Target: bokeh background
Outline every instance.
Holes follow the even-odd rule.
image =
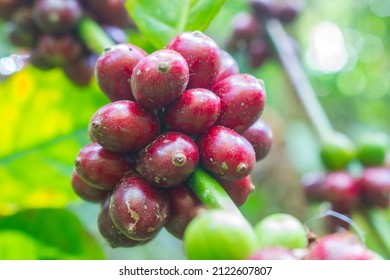
[[[77,152],[89,142],[87,127],[90,118],[97,109],[108,102],[95,83],[85,88],[77,87],[67,80],[61,71],[53,70],[44,72],[28,66],[20,72],[0,81],[0,259],[185,259],[182,242],[163,230],[155,239],[146,245],[127,249],[111,249],[98,233],[96,221],[99,206],[80,200],[74,193],[70,185],[70,177]],[[366,131],[382,131],[389,134],[390,105],[390,2],[385,0],[308,0],[301,15],[292,23],[285,26],[288,33],[296,43],[298,53],[310,81],[323,107],[335,129],[344,132],[354,140]],[[268,214],[279,212],[286,212],[294,215],[321,234],[323,205],[309,205],[302,192],[300,177],[307,172],[323,170],[318,154],[319,142],[277,59],[271,57],[258,69],[250,68],[244,56],[239,51],[232,54],[239,60],[241,72],[250,73],[264,80],[268,96],[267,105],[263,117],[272,127],[274,134],[274,145],[268,157],[257,165],[253,175],[256,190],[241,210],[251,223],[255,223]],[[249,6],[243,0],[229,0],[205,32],[213,38],[224,48],[231,33],[233,19],[239,13],[249,11]],[[0,23],[0,58],[20,51],[8,44],[4,31],[4,23]],[[130,42],[145,44],[133,32],[129,37]],[[367,231],[367,242],[375,250],[380,251],[370,239]]]

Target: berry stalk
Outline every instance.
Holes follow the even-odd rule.
[[[327,135],[333,132],[333,128],[312,87],[307,77],[302,64],[296,54],[293,46],[289,37],[285,31],[280,20],[272,18],[265,20],[265,28],[267,35],[274,46],[275,52],[297,96],[314,128],[321,139],[325,139]]]
[[[115,45],[112,39],[110,39],[104,30],[94,21],[88,17],[84,17],[79,23],[77,27],[79,36],[88,49],[93,52],[97,54],[103,53],[104,49],[111,46]]]
[[[370,210],[362,206],[357,213],[364,221],[370,229],[371,236],[375,241],[381,248],[383,252],[383,256],[388,260],[390,257],[390,242],[388,239],[388,234],[390,229],[387,223],[380,222],[380,219],[387,220],[381,216],[379,212]]]
[[[208,208],[230,210],[240,215],[241,213],[229,196],[222,187],[212,176],[202,169],[198,167],[190,176],[187,180],[189,186],[199,199],[202,203],[202,204]]]

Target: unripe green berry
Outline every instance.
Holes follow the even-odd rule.
[[[260,248],[265,248],[273,246],[279,246],[292,249],[297,248],[303,248],[307,246],[307,236],[305,228],[303,224],[299,220],[292,216],[288,214],[273,214],[264,218],[255,226],[255,230],[257,234],[258,241]]]
[[[191,221],[184,233],[184,244],[186,253],[189,259],[206,260],[236,260],[245,259],[257,249],[257,244],[256,235],[251,225],[244,219],[235,213],[222,210],[209,210],[198,215]]]
[[[322,144],[320,155],[323,163],[326,168],[330,170],[340,170],[345,169],[348,164],[355,158],[356,154],[356,150],[355,146],[351,140],[344,134],[336,132],[327,137]]]
[[[386,155],[389,145],[389,138],[386,134],[381,132],[375,133],[370,133],[363,136],[360,139],[357,146],[357,155],[360,162],[365,166],[378,166],[383,165],[385,161]]]

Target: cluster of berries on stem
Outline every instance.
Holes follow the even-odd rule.
[[[187,225],[198,214],[204,211],[205,207],[189,187],[187,180],[198,169],[204,169],[216,179],[239,207],[244,203],[254,188],[250,176],[256,162],[267,156],[272,144],[272,130],[261,118],[266,103],[266,94],[263,82],[252,75],[239,73],[237,62],[210,38],[200,31],[182,33],[171,40],[165,48],[149,54],[135,45],[124,43],[107,48],[96,62],[96,78],[101,89],[111,102],[96,111],[90,120],[89,133],[93,143],[82,148],[76,158],[72,184],[76,193],[85,200],[102,203],[98,221],[101,234],[114,247],[130,247],[150,241],[164,227],[176,237],[182,238]]]
[[[302,182],[304,192],[309,201],[318,202],[326,201],[330,203],[331,210],[350,217],[352,212],[371,207],[388,208],[390,205],[390,168],[386,164],[386,157],[389,147],[389,140],[387,135],[382,132],[370,132],[361,137],[356,146],[345,134],[339,133],[334,133],[330,138],[325,140],[321,148],[321,158],[324,165],[327,169],[327,172],[314,172],[303,175]],[[342,220],[329,217],[328,222],[325,224],[330,232],[340,228],[346,229],[351,225]],[[349,168],[352,164],[355,168]]]

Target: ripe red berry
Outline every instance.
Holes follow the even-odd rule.
[[[324,182],[324,193],[326,200],[332,203],[336,208],[346,212],[353,209],[358,205],[359,201],[359,187],[356,181],[348,172],[342,171],[337,171],[326,174]]]
[[[276,1],[264,0],[251,0],[251,5],[255,12],[258,17],[262,17],[266,16],[271,17],[275,17],[279,19],[283,22],[288,23],[292,21],[297,17],[299,13],[302,8],[302,1],[292,0],[280,0]]]
[[[311,201],[323,201],[326,199],[324,185],[326,175],[324,173],[318,172],[313,172],[305,174],[302,178],[301,181],[303,187],[304,195],[305,193],[307,199]]]
[[[71,184],[74,191],[80,198],[89,202],[95,202],[93,203],[103,202],[108,195],[109,192],[105,190],[98,189],[83,181],[77,173],[76,171],[73,171],[72,175]]]
[[[82,0],[88,8],[90,10],[100,19],[107,24],[117,26],[122,28],[124,27],[128,27],[132,26],[132,22],[126,9],[125,5],[125,1],[121,0],[107,0],[103,1],[89,0]]]
[[[107,48],[105,52],[98,58],[96,65],[96,77],[98,84],[103,92],[111,101],[126,100],[134,100],[131,90],[130,81],[133,70],[136,64],[142,59],[147,56],[146,52],[136,46],[127,43],[125,44],[120,44]]]
[[[312,260],[370,260],[374,258],[373,254],[363,245],[359,241],[357,237],[348,232],[343,233],[337,233],[325,236],[319,239],[311,245],[305,259]]]
[[[76,170],[80,177],[87,183],[97,188],[110,191],[110,190],[114,189],[119,180],[121,179],[125,172],[131,169],[134,166],[128,158],[127,154],[110,152],[104,149],[97,143],[92,143],[82,148],[76,157],[75,164]]]
[[[297,260],[298,258],[294,255],[292,251],[288,249],[283,247],[273,246],[274,247],[264,248],[259,250],[249,256],[248,260]]]
[[[187,88],[203,88],[210,89],[214,83],[217,77],[219,71],[220,65],[219,47],[211,38],[199,31],[193,32],[185,32],[175,37],[166,47],[168,49],[174,50],[181,54],[188,63],[190,76]]]
[[[146,180],[156,186],[163,187],[170,187],[175,186],[183,182],[195,169],[198,163],[199,155],[197,147],[194,141],[186,135],[175,132],[168,132],[161,135],[139,153],[139,160],[136,169]]]
[[[131,78],[131,87],[134,98],[138,103],[147,108],[153,110],[164,107],[182,94],[187,86],[189,78],[189,71],[187,62],[180,54],[172,50],[159,50],[141,60],[134,68]]]
[[[33,17],[36,23],[42,31],[54,33],[61,33],[69,31],[74,27],[81,18],[83,11],[82,7],[77,0],[38,0],[34,2],[33,11]]]
[[[145,109],[135,102],[127,100],[123,100],[107,104],[95,112],[90,123],[90,133],[92,138],[107,150],[118,152],[123,152],[136,151],[142,148],[155,139],[160,132],[160,127],[158,119],[153,113]]]
[[[238,207],[242,206],[247,200],[250,194],[254,191],[255,187],[255,186],[252,182],[251,177],[249,174],[248,176],[241,179],[232,181],[230,180],[225,180],[218,178],[217,179],[217,180],[221,185],[236,205]]]
[[[265,63],[266,60],[271,57],[272,53],[268,44],[268,43],[265,38],[258,38],[260,39],[252,40],[249,44],[248,51],[247,53],[249,65],[252,69],[256,69]]]
[[[220,67],[215,83],[227,77],[232,75],[239,74],[239,67],[237,61],[227,52],[223,50],[220,50],[220,56],[221,62]]]
[[[251,144],[242,136],[230,129],[222,126],[214,126],[198,138],[198,145],[201,163],[205,168],[213,174],[223,179],[230,180],[234,180],[241,179],[249,175],[253,168],[256,162],[255,157],[255,152]]]
[[[81,45],[77,39],[72,35],[68,34],[64,35],[56,36],[48,34],[44,34],[40,36],[37,42],[36,51],[38,55],[47,63],[53,66],[63,66],[68,65],[76,61],[81,57],[83,53],[83,49]]]
[[[206,209],[201,203],[197,197],[188,187],[184,182],[178,186],[168,189],[167,192],[169,197],[170,211],[169,217],[165,225],[165,229],[173,235],[179,239],[183,239],[183,235],[186,228],[189,223],[197,214]]]
[[[80,59],[74,63],[70,64],[71,65],[64,66],[63,70],[66,77],[70,80],[75,84],[81,87],[89,85],[92,78],[94,74],[95,65],[97,57],[93,54],[89,55],[85,56]]]
[[[259,118],[263,111],[266,99],[266,94],[263,82],[248,74],[238,74],[227,77],[213,86],[212,91],[221,99],[221,112],[216,124],[225,126],[234,130],[240,133],[244,132],[249,127]]]
[[[390,205],[390,169],[386,167],[372,167],[364,169],[358,182],[361,192],[363,201],[371,205],[377,206],[383,208],[388,208]]]
[[[242,133],[242,134],[252,145],[255,151],[256,155],[256,161],[260,161],[266,157],[271,149],[273,140],[273,134],[271,129],[265,121],[261,119],[259,119]]]
[[[253,14],[245,12],[243,12],[238,14],[234,17],[232,25],[233,25],[233,36],[235,40],[243,40],[248,41],[257,37],[258,36],[260,31],[260,27],[259,23],[257,19]]]
[[[135,240],[129,238],[119,231],[114,224],[110,216],[109,211],[110,195],[104,202],[101,207],[100,211],[98,215],[98,229],[100,233],[103,237],[109,244],[112,248],[123,247],[133,247],[145,243],[145,241],[141,241]]]
[[[184,92],[181,96],[166,107],[163,113],[163,122],[168,130],[180,132],[190,135],[196,135],[207,130],[209,128],[215,123],[219,115],[220,109],[220,99],[215,94],[208,90],[199,88],[200,89],[191,89]]]
[[[165,192],[153,187],[143,179],[133,174],[127,174],[118,184],[111,196],[109,209],[110,215],[114,224],[123,234],[132,239],[139,240],[149,239],[155,236],[164,226],[169,215],[169,201]]]

